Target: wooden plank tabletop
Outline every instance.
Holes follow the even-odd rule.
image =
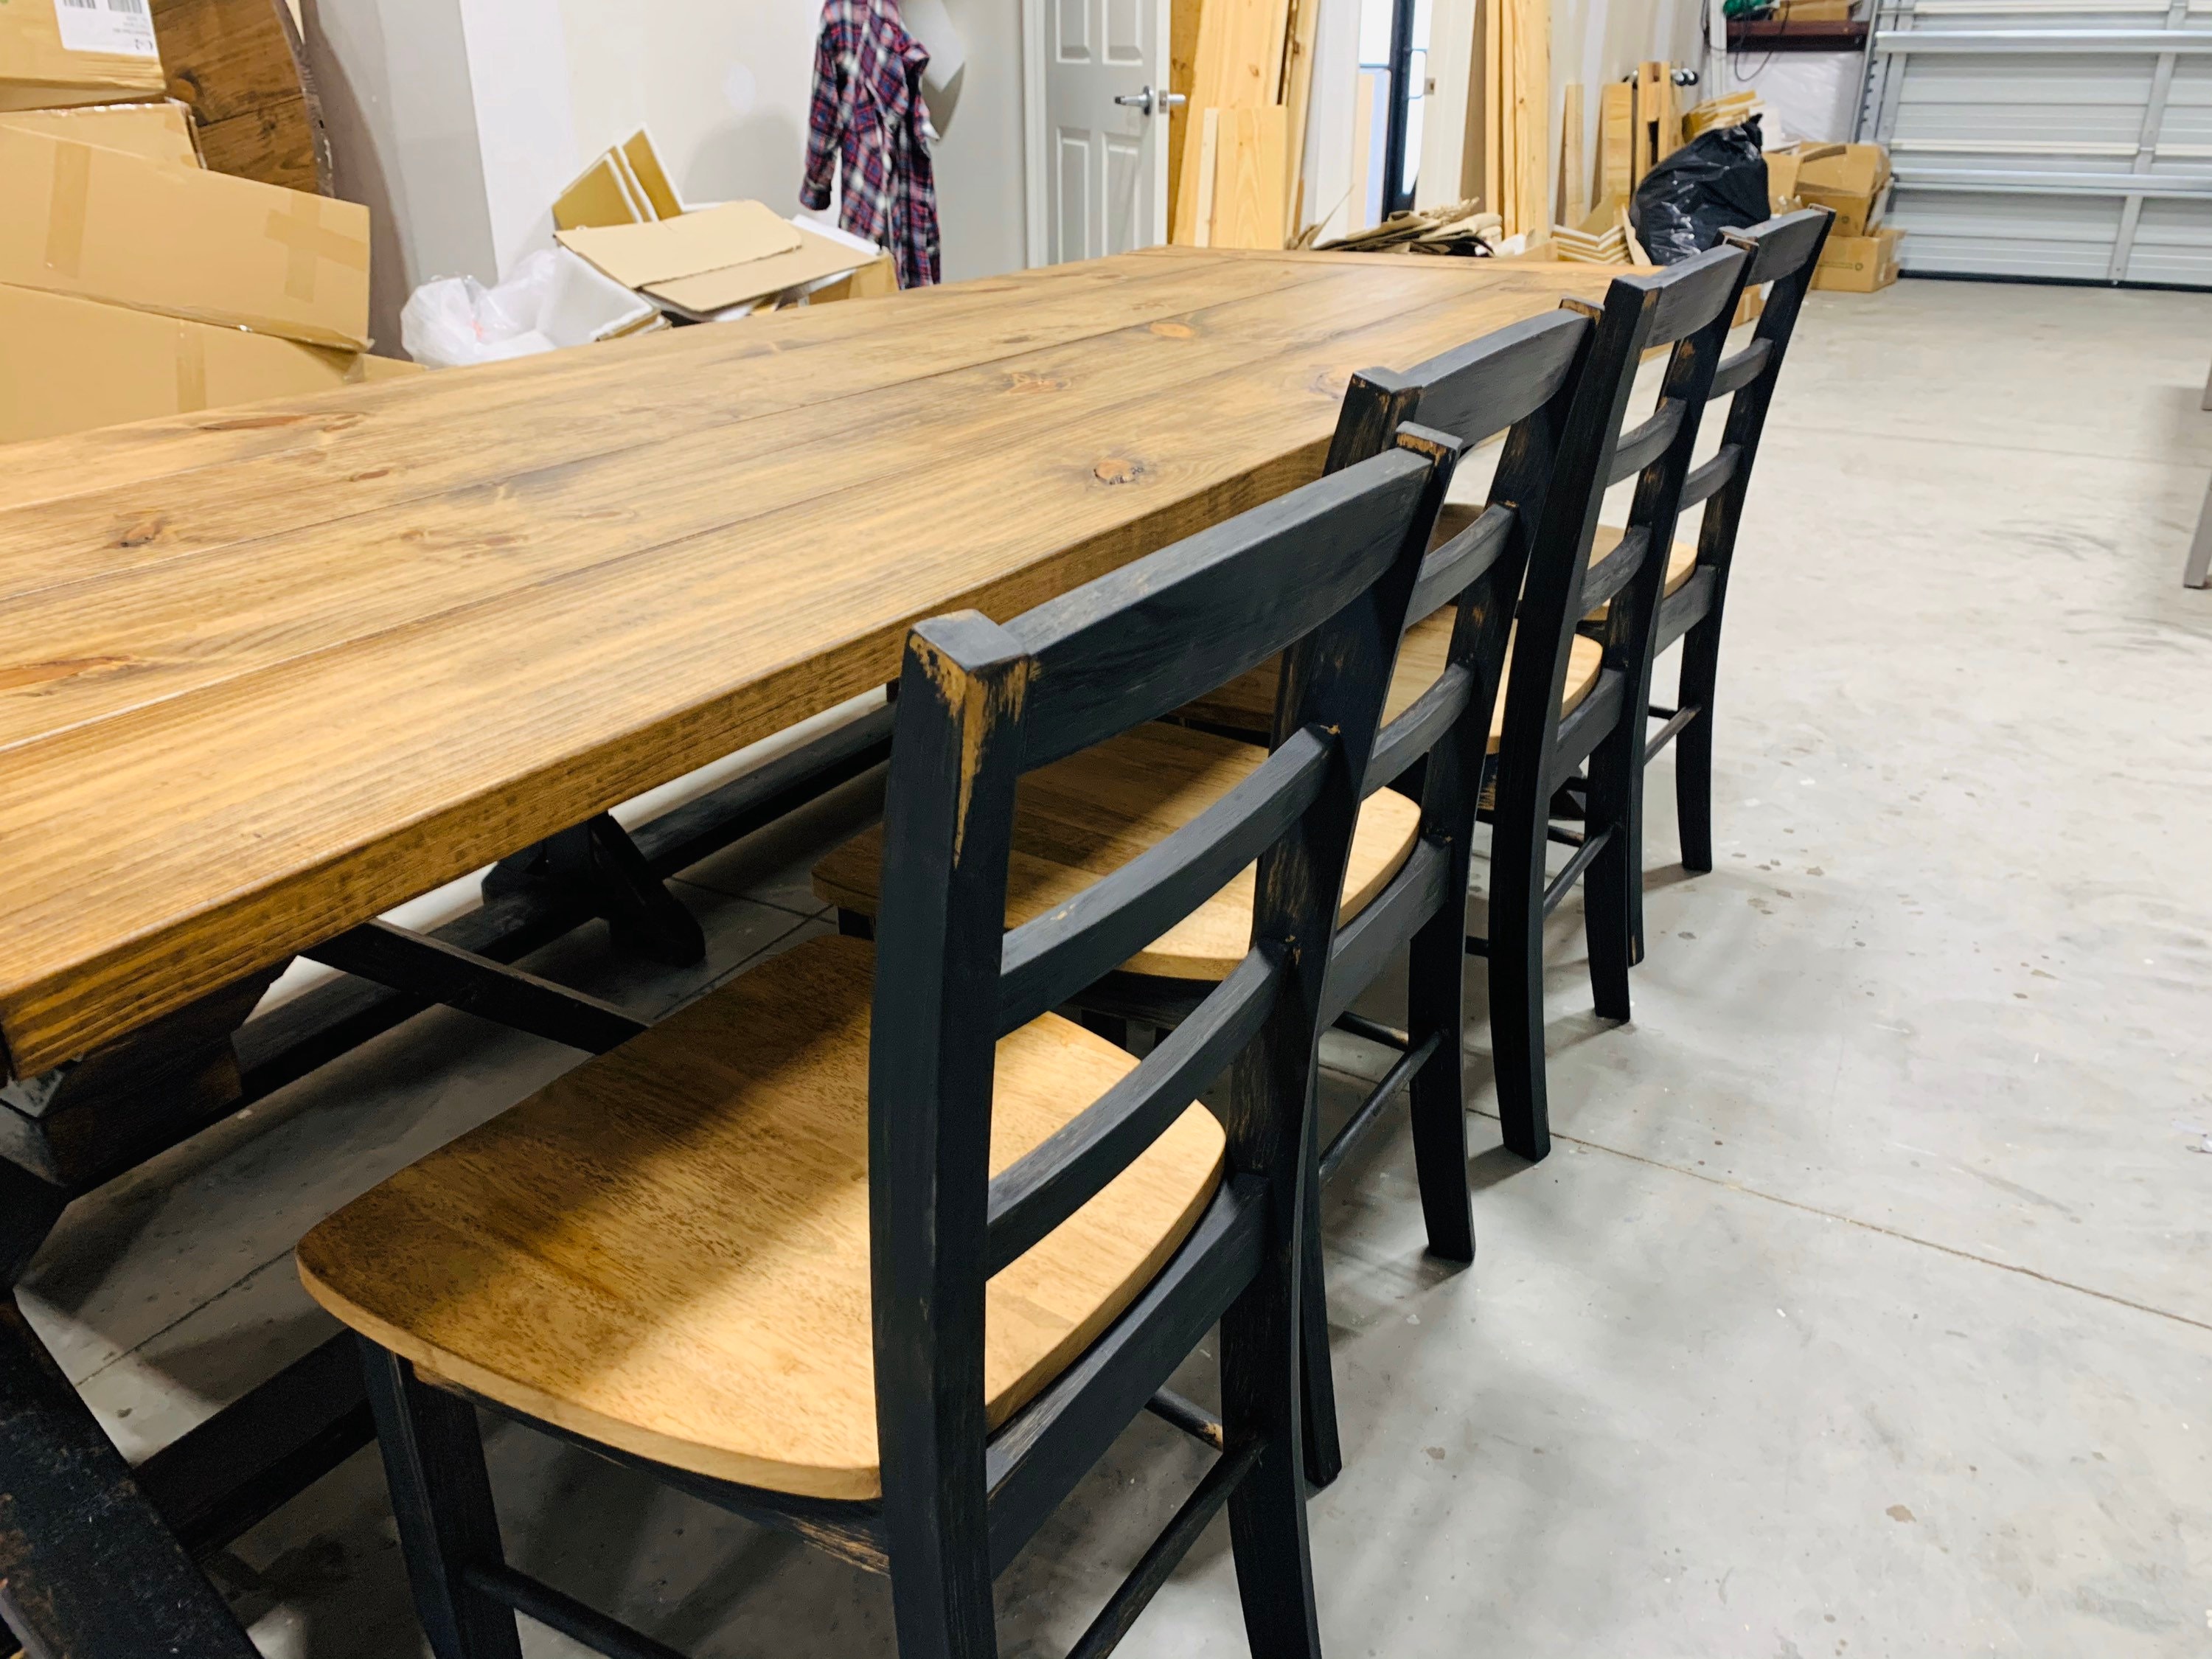
[[[13,1075],[36,1073],[482,865],[885,681],[912,621],[963,605],[1006,617],[1315,475],[1349,373],[1412,362],[1605,284],[1601,270],[1443,259],[1219,254],[1164,249],[527,360],[15,446],[0,453],[0,1033]]]

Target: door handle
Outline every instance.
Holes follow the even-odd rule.
[[[1187,104],[1187,95],[1171,93],[1156,94],[1147,84],[1139,93],[1117,95],[1113,101],[1118,106],[1138,108],[1143,114],[1149,115],[1156,112],[1164,115],[1171,109]]]

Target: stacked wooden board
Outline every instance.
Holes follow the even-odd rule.
[[[1483,201],[1499,215],[1506,236],[1524,235],[1532,242],[1540,240],[1553,217],[1548,143],[1550,84],[1550,12],[1548,0],[1490,0],[1483,7]]]
[[[1296,236],[1297,204],[1303,196],[1304,144],[1320,0],[1186,0],[1171,9],[1170,88],[1188,100],[1174,115],[1170,134],[1170,237],[1176,243],[1202,246],[1282,247]]]
[[[1633,75],[1599,88],[1595,179],[1583,176],[1582,87],[1571,83],[1565,88],[1565,115],[1570,130],[1563,142],[1559,219],[1553,232],[1561,257],[1601,263],[1643,262],[1644,256],[1627,222],[1627,205],[1643,177],[1696,131],[1692,120],[1705,117],[1707,125],[1727,125],[1729,118],[1715,118],[1717,105],[1707,105],[1685,114],[1679,107],[1672,64],[1651,60],[1639,64]]]

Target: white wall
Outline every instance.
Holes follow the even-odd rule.
[[[793,212],[804,167],[819,0],[304,0],[309,53],[329,118],[340,193],[370,206],[374,221],[372,325],[380,339],[396,346],[398,310],[412,287],[434,276],[471,273],[488,282],[550,237],[550,202],[591,156],[644,125],[651,130],[679,191],[695,203],[746,197]],[[994,274],[1024,263],[1020,0],[944,0],[966,47],[966,65],[947,105],[936,162],[946,279]]]
[[[455,0],[302,0],[304,33],[332,146],[337,192],[370,207],[372,228],[371,327],[382,351],[398,351],[398,310],[412,285],[434,274],[494,270],[495,258],[462,20]]]

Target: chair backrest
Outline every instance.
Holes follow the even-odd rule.
[[[1689,471],[1681,490],[1680,511],[1707,501],[1698,534],[1697,562],[1699,572],[1710,571],[1717,590],[1724,586],[1755,457],[1778,375],[1834,215],[1826,207],[1811,207],[1770,219],[1747,229],[1723,233],[1728,244],[1744,249],[1750,258],[1744,286],[1771,285],[1752,338],[1743,349],[1718,363],[1708,401],[1732,395],[1717,453]]]
[[[1448,433],[1470,448],[1504,431],[1504,450],[1484,508],[1430,550],[1407,611],[1409,626],[1457,599],[1461,609],[1444,676],[1384,729],[1368,780],[1370,789],[1392,782],[1431,750],[1458,719],[1486,724],[1495,696],[1509,628],[1565,423],[1594,331],[1587,317],[1559,310],[1509,325],[1402,372],[1371,368],[1352,376],[1326,464],[1331,471],[1379,452],[1407,422]]]
[[[1593,708],[1620,699],[1621,719],[1641,720],[1640,676],[1648,671],[1648,644],[1692,448],[1751,258],[1742,248],[1723,245],[1652,276],[1615,277],[1601,308],[1565,301],[1595,321],[1589,358],[1578,383],[1534,539],[1521,605],[1499,761],[1501,799],[1513,774],[1524,765],[1549,766],[1573,637],[1581,621],[1600,604],[1608,606],[1601,633],[1605,672],[1627,683]],[[1588,562],[1606,490],[1632,477],[1638,481],[1622,538],[1595,567]],[[1653,414],[1624,431],[1638,368],[1647,352],[1672,348]],[[1532,784],[1540,799],[1549,785]]]
[[[887,1514],[957,1491],[980,1504],[983,1495],[985,1281],[1099,1192],[1226,1069],[1231,1176],[1267,1182],[1279,1225],[1294,1226],[1317,1014],[1358,803],[1405,611],[1460,447],[1448,436],[1414,428],[1383,452],[1000,624],[970,611],[921,623],[908,636],[886,800],[870,1079],[872,1245],[879,1442]],[[1288,731],[1266,762],[1212,809],[1066,904],[1008,933],[1003,917],[1018,777],[1169,712],[1282,652]],[[1100,977],[1258,862],[1251,951],[1168,1041],[1058,1133],[994,1179],[988,1164],[995,1043]]]

